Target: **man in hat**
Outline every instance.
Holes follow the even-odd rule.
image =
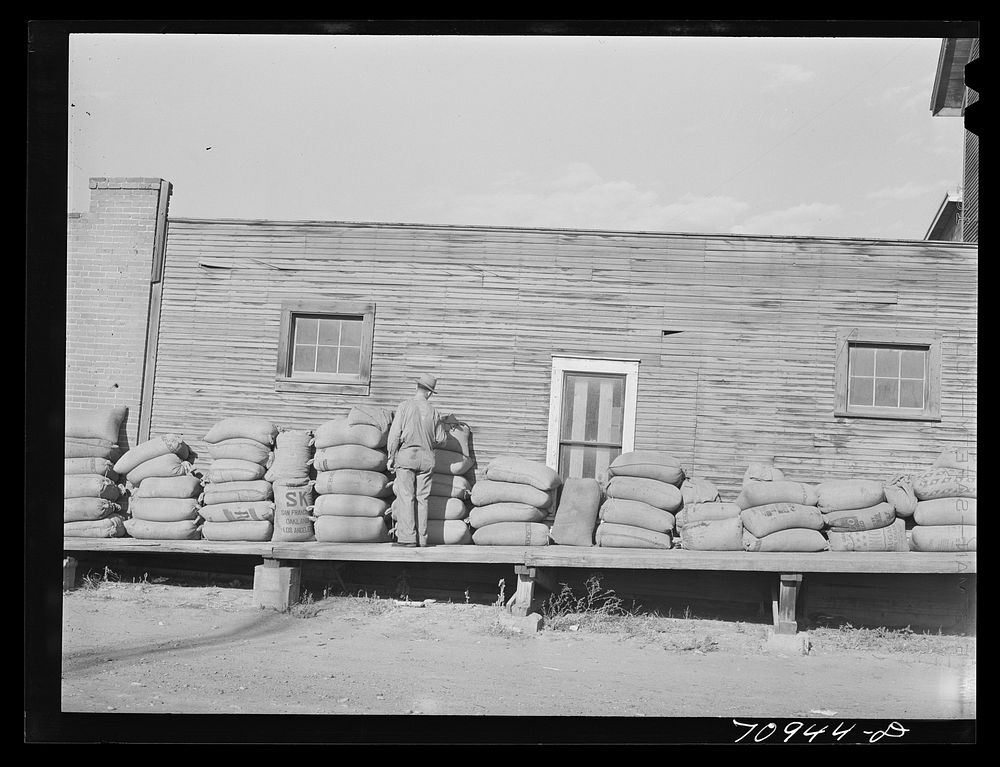
[[[424,373],[416,381],[416,393],[397,407],[388,435],[387,448],[388,458],[387,469],[395,474],[394,489],[396,496],[394,511],[396,518],[396,546],[427,546],[427,528],[428,500],[435,461],[433,448],[446,442],[447,433],[435,408],[430,404],[429,399],[436,391],[436,378]]]

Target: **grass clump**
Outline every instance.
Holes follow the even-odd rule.
[[[651,624],[652,617],[644,614],[632,603],[627,606],[624,599],[612,590],[604,587],[600,575],[591,575],[585,583],[585,591],[578,595],[568,584],[562,583],[559,591],[551,594],[540,606],[545,628],[557,631],[574,631],[582,629],[604,632],[620,632],[631,636],[642,635],[655,631]]]
[[[378,593],[374,592],[370,595],[365,590],[359,590],[356,595],[350,597],[354,605],[359,608],[362,613],[367,616],[380,616],[392,612],[397,609],[393,599],[379,597]]]
[[[88,590],[97,590],[103,585],[110,583],[120,583],[121,577],[107,566],[105,566],[102,572],[89,571],[81,578],[81,588]]]
[[[305,589],[296,603],[289,606],[288,611],[292,616],[303,619],[313,618],[321,611],[322,607],[314,598],[312,592]]]
[[[929,631],[915,632],[909,626],[899,628],[875,627],[855,627],[847,621],[834,628],[815,628],[810,631],[814,646],[818,649],[826,649],[869,652],[920,654],[940,654],[973,655],[975,651],[975,637],[960,635],[944,635],[940,629],[935,633]]]

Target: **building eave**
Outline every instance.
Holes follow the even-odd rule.
[[[930,240],[937,239],[932,236],[946,216],[950,214],[961,206],[962,200],[962,194],[959,192],[948,192],[944,197],[924,237],[924,240]]]
[[[964,66],[968,62],[974,38],[946,38],[942,40],[931,98],[930,107],[933,116],[962,116],[964,105]]]

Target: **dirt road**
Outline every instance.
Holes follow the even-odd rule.
[[[104,582],[63,594],[63,711],[237,714],[333,714],[588,717],[742,717],[860,719],[965,719],[975,717],[975,638],[832,630],[811,631],[812,648],[807,655],[768,648],[766,625],[651,617],[618,624],[553,621],[539,633],[516,633],[499,620],[498,608],[476,604],[430,603],[423,607],[399,606],[393,600],[335,596],[282,613],[256,609],[250,589]]]

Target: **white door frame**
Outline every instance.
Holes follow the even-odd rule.
[[[638,371],[640,360],[619,358],[599,358],[553,355],[551,381],[546,463],[551,469],[558,470],[560,434],[564,378],[565,373],[625,374],[625,381],[623,420],[622,453],[634,450]]]

